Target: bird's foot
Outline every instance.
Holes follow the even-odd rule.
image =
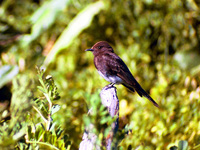
[[[113,85],[115,85],[115,83],[109,83],[111,84],[107,85],[105,90],[109,89],[110,88],[114,88],[112,87],[117,88]]]

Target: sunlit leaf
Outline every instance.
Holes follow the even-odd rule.
[[[36,87],[42,92],[45,93],[45,89],[43,87],[39,86]]]
[[[68,47],[77,36],[86,28],[91,24],[93,17],[103,9],[105,8],[105,6],[104,1],[97,1],[97,2],[90,4],[86,7],[80,12],[77,15],[69,24],[65,29],[56,42],[49,53],[48,54],[43,64],[44,69],[45,68],[54,60],[56,55],[62,50]]]
[[[31,19],[30,19],[33,24],[30,35],[25,35],[22,39],[22,43],[25,45],[29,44],[29,43],[37,38],[42,32],[46,30],[55,22],[56,18],[60,11],[62,11],[66,8],[70,1],[71,0],[50,0],[52,1],[47,1],[32,15]]]

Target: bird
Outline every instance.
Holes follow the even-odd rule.
[[[159,107],[159,106],[140,85],[133,76],[132,74],[125,63],[124,62],[117,54],[115,54],[113,49],[109,44],[108,42],[104,41],[100,41],[95,44],[89,49],[84,50],[86,51],[90,51],[93,53],[94,57],[94,64],[99,74],[106,80],[112,84],[109,85],[113,86],[116,84],[121,84],[130,90],[130,91],[135,92],[135,91],[142,97],[144,96],[154,104],[154,106]]]

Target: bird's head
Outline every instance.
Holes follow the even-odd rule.
[[[93,48],[87,49],[84,51],[89,51],[93,52],[94,55],[99,53],[107,51],[114,52],[113,48],[105,41],[100,41],[98,42],[91,47]]]

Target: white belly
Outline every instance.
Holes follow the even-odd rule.
[[[118,84],[123,83],[123,80],[117,76],[105,76],[99,71],[97,72],[106,80],[112,83]]]

